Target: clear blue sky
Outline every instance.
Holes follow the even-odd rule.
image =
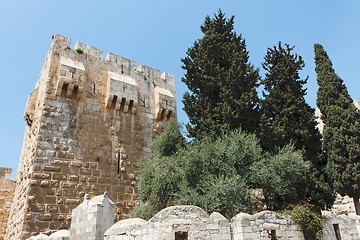
[[[319,43],[324,46],[333,62],[335,70],[343,79],[353,99],[360,99],[360,80],[358,73],[360,66],[360,0],[339,1],[317,0],[290,1],[286,0],[259,0],[245,1],[223,0],[219,1],[203,0],[183,0],[175,1],[167,0],[141,1],[137,0],[89,1],[78,0],[72,1],[65,0],[61,1],[38,0],[34,1],[0,0],[0,48],[1,88],[0,101],[2,113],[0,119],[0,166],[13,168],[13,179],[16,175],[25,125],[23,114],[28,94],[33,90],[51,42],[51,35],[57,33],[72,38],[72,47],[78,40],[103,50],[104,54],[111,52],[175,75],[177,84],[178,120],[186,123],[186,116],[182,110],[181,99],[186,88],[181,82],[182,72],[180,59],[185,56],[186,49],[191,47],[194,41],[202,36],[200,29],[206,15],[213,15],[220,7],[228,17],[235,14],[235,28],[237,33],[241,33],[246,40],[251,62],[257,67],[261,67],[267,48],[281,42],[296,46],[294,51],[304,58],[306,66],[300,75],[304,77],[309,76],[307,102],[315,108],[317,86],[314,68],[313,43]]]

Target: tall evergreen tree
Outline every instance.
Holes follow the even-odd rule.
[[[325,169],[326,162],[320,160],[321,146],[321,136],[317,128],[313,109],[305,101],[306,89],[304,86],[309,78],[301,79],[299,73],[305,66],[304,62],[301,56],[293,53],[294,47],[290,47],[287,43],[284,47],[279,41],[278,45],[272,48],[268,48],[264,63],[262,65],[266,72],[265,77],[261,82],[264,87],[262,106],[262,114],[258,134],[262,147],[267,151],[276,151],[291,142],[296,149],[302,151],[304,160],[308,161],[312,163],[310,174],[307,183],[302,185],[303,191],[306,196],[307,201],[315,205],[319,208],[328,208],[333,204],[334,196],[331,186],[326,180]]]
[[[190,137],[201,138],[206,135],[217,136],[224,131],[239,128],[249,132],[254,132],[258,124],[258,98],[256,90],[259,78],[258,69],[255,69],[249,62],[249,55],[246,49],[245,40],[234,31],[234,15],[228,20],[220,9],[218,13],[213,19],[207,16],[204,23],[201,27],[204,36],[200,39],[194,42],[193,46],[187,50],[187,56],[180,60],[184,63],[182,67],[185,71],[185,76],[181,79],[187,86],[190,92],[185,93],[183,97],[184,109],[189,118],[190,122],[187,127]]]
[[[302,57],[292,53],[294,48],[287,44],[283,47],[279,41],[278,45],[268,49],[265,57],[265,61],[262,65],[266,72],[265,77],[261,82],[264,87],[262,106],[263,113],[260,122],[259,134],[261,143],[264,149],[270,151],[275,151],[288,143],[292,142],[296,149],[303,151],[305,159],[310,161],[316,165],[319,165],[319,157],[321,146],[321,137],[316,125],[314,113],[314,109],[307,104],[305,98],[306,90],[303,86],[307,83],[307,79],[300,79],[299,72],[305,65]]]
[[[360,204],[359,204],[360,190],[360,115],[353,102],[341,78],[334,71],[331,61],[323,47],[319,44],[314,45],[317,80],[319,87],[317,94],[317,104],[322,114],[322,119],[324,123],[322,149],[325,158],[327,158],[327,171],[331,177],[335,188],[341,195],[348,195],[354,199],[355,208],[357,215],[360,215]]]

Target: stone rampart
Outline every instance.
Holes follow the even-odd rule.
[[[10,179],[11,174],[12,170],[11,168],[6,168],[0,167],[0,240],[3,240],[8,220],[8,218],[10,211],[11,204],[13,200],[15,185],[15,181],[11,180]]]
[[[52,43],[34,90],[28,98],[24,116],[26,125],[23,145],[16,182],[15,200],[12,205],[9,223],[5,239],[24,239],[42,232],[48,235],[57,230],[69,228],[71,221],[71,211],[81,202],[86,192],[92,195],[98,195],[106,191],[116,204],[116,220],[127,218],[129,212],[137,201],[136,164],[138,159],[152,151],[152,141],[162,123],[176,116],[175,91],[175,81],[173,75],[165,73],[161,74],[159,70],[142,65],[137,66],[134,61],[109,53],[104,59],[102,51],[84,43],[76,43],[72,49],[70,39],[59,35],[53,35]]]

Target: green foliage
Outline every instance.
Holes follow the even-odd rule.
[[[181,128],[179,125],[176,120],[171,120],[167,122],[166,122],[163,133],[158,137],[154,143],[154,147],[153,145],[155,155],[164,156],[170,156],[176,153],[180,148],[184,147],[185,143],[186,142],[184,137],[181,133]]]
[[[179,197],[176,203],[181,204],[187,204],[201,206],[206,212],[219,212],[229,219],[240,212],[253,212],[255,204],[254,199],[250,196],[248,183],[240,175],[234,174],[234,175],[225,177],[208,175],[200,184],[198,184],[196,189],[192,188],[192,186],[188,186],[179,193]]]
[[[308,179],[303,182],[303,190],[298,192],[304,195],[301,197],[295,193],[291,201],[292,195],[283,195],[287,206],[290,202],[295,203],[300,199],[304,199],[320,208],[325,208],[332,205],[334,199],[334,195],[326,178],[325,171],[326,162],[324,158],[320,158],[321,148],[321,137],[316,125],[314,111],[305,101],[306,90],[303,86],[307,83],[307,79],[300,79],[299,72],[304,68],[305,64],[301,56],[293,53],[294,47],[290,47],[287,43],[284,47],[279,41],[278,45],[268,49],[263,67],[266,70],[265,77],[261,82],[264,87],[262,106],[262,114],[258,131],[260,142],[264,150],[273,152],[277,151],[287,144],[292,143],[295,149],[302,152],[304,160],[312,163],[311,170],[308,170]],[[279,194],[276,189],[270,189],[275,195]],[[278,202],[277,207],[283,208],[282,204]],[[287,182],[286,177],[281,181]]]
[[[321,148],[320,134],[316,127],[314,111],[305,101],[306,90],[303,86],[307,83],[307,79],[301,80],[298,72],[303,69],[305,64],[301,56],[292,53],[294,48],[286,44],[283,47],[279,41],[278,45],[272,48],[268,48],[263,67],[266,70],[265,77],[261,82],[264,87],[262,106],[263,113],[259,130],[260,134],[261,144],[265,150],[271,151],[275,151],[289,143],[293,143],[296,149],[303,151],[304,159],[310,161],[317,167],[319,164],[319,155]]]
[[[246,134],[238,130],[223,136],[215,141],[208,139],[187,144],[186,148],[181,148],[176,154],[169,156],[162,156],[156,155],[151,159],[142,161],[139,170],[140,200],[153,206],[158,211],[165,207],[177,204],[195,204],[210,212],[217,211],[230,218],[239,211],[252,212],[254,204],[250,196],[249,186],[245,180],[249,173],[249,168],[251,164],[261,158],[261,149],[255,137],[256,136]]]
[[[319,87],[317,94],[317,104],[322,114],[322,119],[324,123],[322,149],[324,158],[327,158],[327,172],[331,178],[333,184],[336,191],[343,195],[348,195],[354,198],[355,206],[357,214],[360,214],[360,207],[358,203],[358,199],[360,195],[360,114],[355,107],[351,98],[341,78],[334,71],[331,61],[323,47],[319,44],[315,44],[315,62],[316,66],[317,80]]]
[[[258,124],[258,111],[257,107],[259,102],[256,89],[259,78],[258,69],[255,69],[249,62],[249,55],[246,49],[245,40],[234,32],[234,15],[228,20],[220,9],[218,13],[213,19],[207,16],[204,23],[201,27],[204,36],[195,42],[193,46],[187,50],[187,56],[180,61],[184,62],[182,67],[185,71],[185,76],[181,79],[187,86],[190,92],[185,93],[183,97],[184,109],[189,118],[190,123],[186,126],[190,136],[196,138],[202,138],[207,135],[214,139],[225,131],[241,128],[245,131],[254,132]]]
[[[319,240],[322,238],[323,234],[323,227],[321,223],[322,218],[321,217],[321,213],[315,210],[310,206],[312,205],[305,205],[301,206],[298,206],[294,208],[294,209],[290,211],[286,211],[292,218],[297,224],[299,224],[303,231],[306,240]]]
[[[163,208],[176,204],[191,204],[199,206],[209,212],[217,211],[229,218],[240,212],[247,212],[252,213],[257,205],[250,193],[251,188],[262,188],[266,199],[264,203],[271,209],[284,209],[306,201],[304,187],[308,185],[310,163],[303,160],[300,152],[294,150],[293,146],[286,146],[276,155],[264,155],[255,135],[236,130],[223,135],[215,140],[207,138],[189,143],[178,149],[176,153],[169,156],[154,154],[152,159],[141,161],[139,172],[140,200],[145,203],[152,206],[154,211],[159,211]],[[160,149],[162,145],[169,143],[161,140]],[[172,131],[178,131],[174,127]]]
[[[158,157],[147,160],[143,160],[140,166],[139,172],[140,180],[139,178],[140,194],[140,200],[147,203],[153,205],[155,209],[160,210],[168,206],[172,206],[175,197],[175,193],[179,192],[183,184],[185,184],[185,177],[180,165],[176,158],[168,157]]]
[[[138,205],[137,205],[132,209],[131,214],[131,218],[141,218],[145,220],[148,220],[154,216],[157,212],[153,205],[145,204],[142,202]]]
[[[308,178],[310,167],[310,163],[303,160],[301,153],[295,150],[292,145],[287,145],[279,151],[278,155],[269,156],[253,164],[250,169],[252,182],[257,188],[261,188],[263,190],[264,198],[264,202],[269,210],[276,210],[285,209],[305,201],[306,198],[305,193],[306,186],[308,183]]]
[[[84,51],[80,48],[77,48],[75,51],[80,54],[84,53],[82,52]]]

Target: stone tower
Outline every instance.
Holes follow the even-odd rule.
[[[153,139],[163,122],[176,116],[175,81],[173,76],[143,65],[136,66],[134,61],[109,53],[104,60],[102,51],[88,45],[78,42],[72,50],[69,38],[54,34],[51,47],[48,53],[35,88],[28,98],[24,118],[27,123],[17,177],[14,201],[11,208],[5,239],[25,239],[40,232],[49,233],[56,230],[69,227],[72,209],[80,203],[85,193],[92,195],[101,195],[105,190],[116,204],[116,220],[126,218],[137,199],[136,163],[139,158],[151,152]]]

